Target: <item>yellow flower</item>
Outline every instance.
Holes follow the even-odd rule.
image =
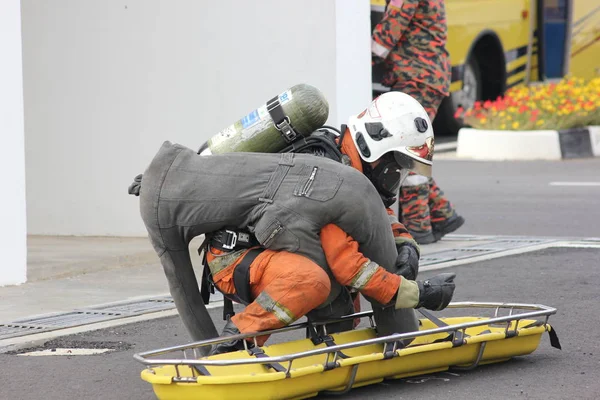
[[[503,130],[506,129],[506,124],[502,124],[499,126],[501,127],[499,128]]]
[[[484,117],[485,118],[482,118],[478,121],[482,124],[485,124],[487,121],[488,120]]]
[[[515,121],[514,123],[513,121],[512,128],[515,129],[519,128],[520,125],[518,121]]]
[[[541,120],[541,119],[537,121],[536,124],[538,126],[542,126],[540,125],[544,124],[544,120]]]
[[[499,113],[500,118],[501,117],[505,117],[506,113],[503,111]],[[600,105],[600,102],[599,103]]]

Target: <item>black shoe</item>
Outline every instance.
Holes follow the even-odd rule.
[[[228,342],[220,343],[212,346],[211,350],[209,355],[213,355],[227,353],[246,349],[243,342],[244,339],[238,339]],[[229,318],[220,336],[221,337],[239,335],[240,333],[239,329],[235,326]],[[247,348],[251,348],[255,345],[252,343],[247,343]]]
[[[440,240],[445,235],[455,231],[461,227],[464,224],[465,220],[462,216],[455,214],[454,216],[448,219],[441,223],[432,224],[433,235],[436,241]]]
[[[419,245],[430,244],[431,244],[437,241],[437,240],[433,233],[431,232],[416,232],[409,230],[409,232],[413,238]]]

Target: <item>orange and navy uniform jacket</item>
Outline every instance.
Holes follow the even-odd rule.
[[[383,304],[388,304],[396,294],[402,278],[398,275],[389,272],[364,256],[359,250],[358,243],[337,226],[330,223],[321,230],[321,243],[329,266],[336,279],[340,284],[353,288]],[[248,250],[240,250],[224,256],[224,252],[212,248],[206,256],[215,282],[220,281],[219,288],[227,293],[235,293],[233,281],[229,276]],[[391,209],[387,209],[393,232],[397,244],[409,243],[419,250],[418,245],[404,226],[398,220]],[[343,137],[341,152],[349,157],[351,166],[363,172],[361,159],[348,131]]]
[[[372,53],[376,56],[385,60],[386,73],[381,84],[391,87],[398,82],[419,82],[424,84],[446,96],[449,94],[450,78],[450,65],[448,53],[446,49],[447,27],[444,0],[388,0],[387,8],[381,21],[374,29],[372,37]]]

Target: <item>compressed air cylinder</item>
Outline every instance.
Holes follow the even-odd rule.
[[[220,132],[207,141],[200,149],[198,153],[202,155],[219,154],[233,152],[253,152],[276,153],[301,137],[307,136],[325,124],[328,117],[329,106],[327,101],[321,92],[315,87],[305,84],[299,84],[292,87],[275,97],[259,108],[253,111]]]

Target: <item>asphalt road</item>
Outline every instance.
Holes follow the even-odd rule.
[[[442,373],[420,379],[393,381],[354,390],[342,398],[396,399],[463,398],[596,399],[600,390],[600,344],[597,339],[600,328],[598,306],[600,249],[566,249],[551,249],[451,268],[458,276],[455,300],[508,301],[545,304],[558,308],[559,313],[549,320],[557,331],[563,347],[562,351],[551,348],[546,334],[536,353],[504,363],[480,367],[472,371],[453,374]],[[596,209],[600,187],[552,187],[547,184],[553,181],[598,181],[597,173],[600,169],[600,161],[588,160],[556,163],[488,163],[449,161],[439,162],[436,175],[440,184],[468,222],[458,233],[563,236],[599,236],[600,213]],[[12,354],[0,354],[0,399],[144,399],[153,399],[152,388],[138,377],[142,367],[131,358],[135,352],[187,343],[189,339],[177,317],[173,317],[71,336],[46,346],[50,348],[67,344],[88,347],[116,346],[118,350],[104,355],[60,357],[25,357]],[[210,310],[220,329],[220,310]]]
[[[546,161],[514,162],[434,161],[434,177],[461,215],[465,216],[467,223],[456,233],[467,234],[491,234],[589,237],[600,237],[600,186],[550,186],[551,182],[600,182],[600,159],[590,159],[555,162]]]

